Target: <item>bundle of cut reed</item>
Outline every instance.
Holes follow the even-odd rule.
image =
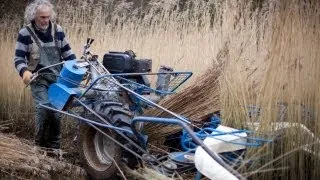
[[[84,170],[77,166],[68,163],[63,160],[47,156],[45,155],[47,154],[45,150],[41,150],[20,140],[16,137],[11,135],[11,136],[0,133],[0,177],[4,178],[7,177],[14,177],[24,179],[62,179],[66,178],[79,179],[85,179],[86,174]]]
[[[147,167],[141,167],[135,170],[130,169],[130,168],[123,164],[122,169],[124,169],[124,174],[125,174],[127,179],[134,180],[147,180],[151,179],[156,180],[173,180],[172,178],[168,177],[167,176],[156,171]]]
[[[219,67],[215,66],[209,69],[203,74],[196,79],[193,84],[180,92],[172,96],[161,101],[159,104],[160,105],[175,113],[179,114],[188,119],[192,122],[200,122],[205,120],[216,111],[220,110],[220,98],[219,81],[220,71]],[[180,127],[168,125],[160,124],[154,124],[150,123],[145,126],[145,131],[149,136],[149,140],[163,140],[163,138],[167,136],[175,133],[181,129]],[[153,108],[146,111],[144,115],[148,116],[161,117],[171,117],[173,116],[157,108]]]

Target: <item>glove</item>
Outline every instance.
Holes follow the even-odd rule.
[[[32,73],[30,71],[26,70],[23,74],[22,78],[23,82],[27,85],[30,81],[32,77]]]

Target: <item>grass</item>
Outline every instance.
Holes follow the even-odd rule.
[[[67,3],[60,0],[55,0],[58,14],[58,21],[64,28],[73,49],[79,58],[84,43],[87,37],[91,37],[95,39],[92,49],[101,58],[108,50],[115,50],[122,51],[132,49],[142,58],[152,58],[154,72],[163,64],[172,66],[177,70],[192,70],[198,77],[210,67],[217,66],[221,67],[220,84],[220,103],[224,124],[237,128],[248,128],[248,122],[260,122],[258,132],[264,134],[268,132],[273,135],[276,131],[271,123],[281,121],[305,124],[314,134],[319,135],[319,100],[320,90],[316,83],[320,80],[319,72],[320,42],[320,3],[316,0],[307,1],[291,0],[271,1],[273,0],[255,1],[220,0],[214,1],[187,1],[183,4],[179,1],[153,0],[147,3],[130,3],[122,1],[96,1],[100,3],[71,2]],[[247,156],[249,160],[255,157],[266,157],[260,162],[249,167],[245,166],[241,167],[241,171],[247,174],[255,172],[252,178],[271,179],[277,176],[281,179],[313,179],[319,176],[319,162],[302,151],[303,144],[311,144],[316,152],[320,152],[315,140],[306,138],[301,129],[291,128],[285,132],[286,141],[279,141],[277,145],[268,145],[259,149],[250,149]],[[33,122],[32,117],[32,104],[29,91],[23,85],[14,69],[12,60],[14,51],[14,45],[18,30],[23,24],[21,17],[12,15],[13,19],[3,18],[0,33],[0,67],[2,74],[0,78],[0,119],[14,121],[13,129],[27,134],[31,137]],[[249,116],[247,106],[255,106],[261,109],[259,116]],[[286,113],[281,113],[280,108],[284,107]],[[190,83],[195,82],[194,77]]]

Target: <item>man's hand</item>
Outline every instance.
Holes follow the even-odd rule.
[[[27,85],[30,81],[32,77],[32,73],[28,70],[26,70],[23,74],[22,78],[24,83]]]

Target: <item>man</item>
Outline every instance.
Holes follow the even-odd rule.
[[[28,5],[25,12],[25,21],[27,25],[19,31],[15,52],[14,64],[24,83],[28,84],[32,78],[32,74],[41,68],[61,62],[63,60],[71,60],[76,58],[70,47],[68,42],[62,29],[59,25],[53,23],[52,20],[54,19],[55,13],[53,10],[53,5],[47,0],[36,0]],[[40,106],[39,104],[48,104],[48,87],[56,81],[56,76],[61,69],[61,65],[43,71],[43,75],[38,77],[35,81],[30,84],[35,107],[35,119],[36,123],[35,134],[35,143],[39,146],[49,148],[59,149],[61,136],[60,129],[60,124],[61,114],[50,111]]]

